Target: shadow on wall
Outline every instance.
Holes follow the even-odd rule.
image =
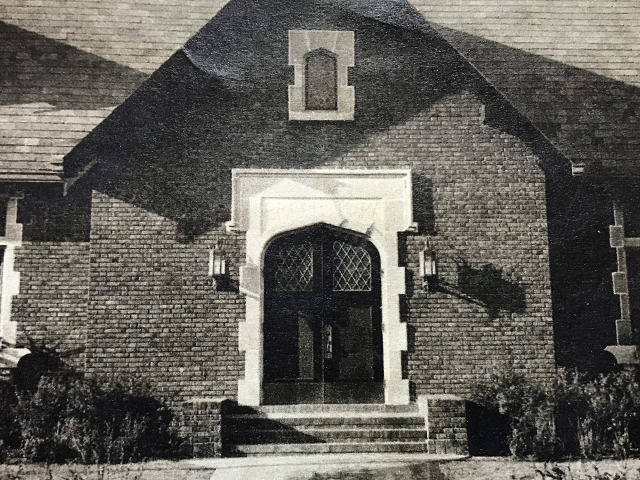
[[[118,106],[149,76],[138,71],[9,24],[0,22],[0,74],[0,105],[36,103],[46,103],[61,109],[94,109]]]
[[[88,242],[90,233],[91,211],[91,190],[85,186],[75,189],[68,195],[63,196],[63,185],[59,183],[25,183],[8,183],[0,184],[0,236],[5,234],[6,211],[7,197],[19,197],[17,222],[22,225],[24,241],[37,242],[49,241],[58,242]]]
[[[525,289],[521,284],[505,277],[502,269],[497,268],[491,264],[486,264],[477,269],[464,260],[460,260],[457,266],[457,284],[450,284],[438,279],[434,287],[437,290],[485,308],[490,319],[496,319],[503,313],[526,313],[526,306]]]
[[[435,227],[435,215],[433,193],[433,181],[425,175],[418,172],[412,172],[412,191],[414,196],[413,201],[413,219],[418,225],[419,235],[437,235]],[[406,260],[406,241],[399,242],[400,247],[399,257]],[[408,285],[413,285],[409,280]]]
[[[547,203],[553,313],[557,364],[561,366],[574,367],[591,371],[604,371],[610,366],[610,355],[603,351],[606,346],[615,344],[615,321],[620,316],[618,298],[613,292],[611,273],[617,270],[615,251],[609,245],[609,225],[613,223],[612,202],[606,188],[591,184],[587,178],[547,178]]]
[[[508,417],[488,408],[473,402],[466,402],[466,410],[468,442],[469,454],[473,456],[506,456],[510,455],[508,438],[511,431]]]
[[[530,144],[542,142],[532,127],[489,86],[476,71],[409,6],[393,10],[393,21],[381,21],[327,1],[239,0],[230,3],[179,52],[173,55],[147,82],[65,158],[65,176],[75,178],[89,165],[94,165],[85,179],[100,191],[177,221],[181,229],[195,235],[229,218],[231,169],[244,167],[263,168],[312,168],[332,163],[373,136],[422,113],[448,96],[470,92],[502,116],[501,125]],[[356,117],[354,122],[289,122],[287,88],[292,82],[293,68],[288,66],[288,32],[293,29],[355,30],[355,66],[350,71],[350,82],[356,89]],[[416,205],[431,203],[417,190]],[[424,228],[432,228],[434,218],[426,219]],[[371,167],[384,160],[371,159]]]
[[[231,168],[312,168],[331,164],[373,137],[422,113],[449,96],[470,92],[485,105],[485,124],[523,140],[539,155],[547,171],[548,211],[557,359],[561,365],[575,365],[610,343],[616,306],[610,285],[611,252],[606,242],[606,227],[612,220],[606,196],[571,177],[567,162],[476,70],[408,6],[395,12],[394,22],[381,21],[327,1],[235,0],[226,7],[65,158],[65,176],[76,179],[85,171],[89,172],[74,186],[88,186],[177,222],[181,233],[188,239],[230,218]],[[547,136],[578,159],[613,153],[616,159],[629,154],[611,134],[610,127],[624,134],[623,119],[633,125],[638,116],[618,102],[621,97],[635,103],[637,89],[565,65],[463,34],[444,31],[460,43],[467,41],[469,51],[476,47],[486,61],[508,58],[495,82],[508,95],[516,91],[521,107]],[[354,30],[356,63],[348,75],[356,95],[356,116],[354,122],[289,122],[287,88],[292,82],[292,67],[288,66],[288,29]],[[494,315],[523,308],[523,293],[492,266],[482,269],[462,268],[462,282],[455,291],[477,301]],[[434,234],[432,187],[426,178],[415,175],[414,206],[424,234]],[[601,138],[599,146],[591,152],[591,138]],[[379,161],[388,163],[388,159],[371,157],[371,169]],[[505,65],[522,66],[516,74]],[[478,61],[480,70],[491,67]]]
[[[525,292],[521,285],[504,277],[503,270],[498,268],[491,264],[486,264],[479,268],[475,268],[464,261],[457,266],[458,280],[458,289],[466,296],[474,299],[485,307],[490,317],[495,319],[502,310],[509,313],[524,313],[526,309]]]
[[[638,205],[638,181],[632,178],[639,175],[640,149],[637,144],[637,133],[640,129],[640,88],[495,42],[434,24],[437,31],[482,72],[484,76],[569,158],[600,174],[611,172],[628,178],[622,183],[597,185],[585,178],[572,178],[570,172],[562,169],[547,177],[547,205],[555,336],[558,365],[595,370],[606,368],[610,362],[609,355],[603,351],[605,346],[615,344],[614,321],[620,316],[617,296],[613,295],[610,273],[616,270],[615,251],[609,247],[608,226],[613,223],[612,196],[617,192],[628,192],[636,200],[626,203]],[[636,213],[626,216],[634,223]]]
[[[89,242],[91,218],[91,190],[85,186],[75,189],[65,196],[63,194],[63,187],[59,184],[24,184],[21,190],[24,196],[19,203],[17,221],[23,225],[23,237],[24,241]]]

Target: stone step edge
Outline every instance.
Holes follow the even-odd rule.
[[[410,444],[427,445],[428,442],[437,441],[447,441],[447,439],[429,439],[425,438],[417,438],[384,439],[380,440],[363,438],[335,439],[311,441],[291,439],[291,441],[286,441],[286,439],[279,439],[275,441],[270,441],[261,439],[256,443],[252,443],[227,441],[225,444],[238,446],[245,445],[249,445],[253,447],[260,446],[268,447],[275,445],[293,445],[308,446],[331,445],[366,445],[370,446],[381,445],[403,445]]]
[[[246,414],[228,414],[224,415],[225,419],[241,420],[248,419],[276,419],[280,418],[285,419],[301,419],[308,418],[312,419],[323,418],[352,418],[356,419],[377,418],[396,418],[419,419],[424,421],[424,417],[414,412],[348,412],[344,411],[342,412],[319,412],[315,413],[305,412],[286,413],[276,412],[270,412]]]
[[[345,447],[361,446],[380,447],[415,446],[421,446],[428,447],[432,444],[433,440],[425,441],[396,441],[374,442],[326,442],[304,443],[275,443],[253,444],[233,444],[232,447],[239,449],[257,449],[274,450],[278,447],[281,447],[285,449],[292,449],[296,446],[303,446],[309,449],[317,448]]]
[[[355,412],[368,413],[379,412],[417,414],[419,411],[419,404],[394,405],[378,404],[343,404],[304,404],[282,405],[264,405],[246,408],[252,408],[255,412],[264,413],[295,413],[306,412],[310,413],[323,412]],[[246,407],[237,406],[241,409]]]
[[[236,433],[241,432],[264,433],[291,433],[293,434],[303,432],[309,433],[312,432],[325,433],[329,432],[352,433],[375,432],[427,432],[427,428],[423,427],[411,428],[402,427],[400,428],[336,428],[326,427],[302,427],[291,430],[285,429],[256,429],[248,428],[232,429]]]

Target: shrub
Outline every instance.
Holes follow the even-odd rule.
[[[584,458],[614,457],[625,458],[637,452],[640,433],[640,389],[636,372],[620,371],[591,378],[572,372],[560,372],[554,382],[545,385],[532,383],[523,376],[510,372],[492,377],[490,381],[478,387],[474,395],[474,401],[508,416],[510,424],[509,445],[512,456],[546,460],[580,455]]]
[[[33,393],[27,391],[19,393],[16,409],[16,417],[21,428],[22,444],[22,452],[24,457],[30,460],[52,462],[63,461],[68,458],[72,457],[72,453],[65,443],[62,438],[62,429],[65,413],[69,387],[63,382],[58,382],[47,376],[43,376],[40,380],[36,389]]]
[[[640,477],[640,471],[636,471],[634,475],[626,470],[613,473],[600,471],[597,465],[592,465],[588,473],[585,468],[572,469],[570,465],[544,465],[543,468],[534,470],[536,474],[542,480],[638,480]],[[531,478],[528,474],[522,480]]]
[[[179,444],[177,436],[171,426],[173,417],[169,409],[151,396],[148,390],[137,385],[116,381],[100,382],[69,371],[42,375],[34,393],[19,393],[16,411],[22,434],[22,453],[28,460],[52,462],[77,461],[84,463],[121,463],[176,455]]]
[[[600,456],[613,456],[619,458],[625,458],[637,451],[638,443],[638,423],[640,412],[640,387],[637,380],[637,373],[630,371],[623,371],[615,374],[603,375],[583,385],[583,396],[587,407],[579,420],[578,433],[582,455],[589,458]]]
[[[5,462],[11,451],[20,448],[20,434],[19,427],[14,415],[15,407],[17,403],[17,399],[13,385],[8,382],[0,382],[0,462]]]
[[[172,425],[174,418],[169,408],[153,397],[149,388],[131,382],[88,378],[67,365],[55,348],[50,348],[30,342],[31,353],[21,359],[9,382],[0,383],[0,462],[6,460],[10,454],[21,454],[26,460],[52,462],[78,461],[85,463],[118,463],[155,458],[173,457],[180,451],[181,443]]]
[[[553,395],[542,386],[530,382],[522,375],[510,372],[500,375],[494,375],[489,382],[478,387],[474,395],[474,400],[480,404],[494,409],[509,418],[511,432],[509,436],[509,449],[512,455],[519,457],[534,457],[542,459],[550,459],[558,456],[560,449],[559,441],[555,431],[555,407]]]

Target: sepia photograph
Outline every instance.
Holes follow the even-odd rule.
[[[640,480],[640,0],[0,0],[0,480]]]

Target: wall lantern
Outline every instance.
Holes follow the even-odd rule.
[[[437,271],[436,254],[427,242],[424,248],[420,251],[419,258],[419,272],[423,282],[423,289],[427,292],[432,291],[435,289],[437,278]]]
[[[209,249],[209,276],[212,277],[213,285],[216,290],[220,290],[228,274],[227,269],[227,261],[225,253],[222,247],[222,243],[218,243],[218,245]]]

